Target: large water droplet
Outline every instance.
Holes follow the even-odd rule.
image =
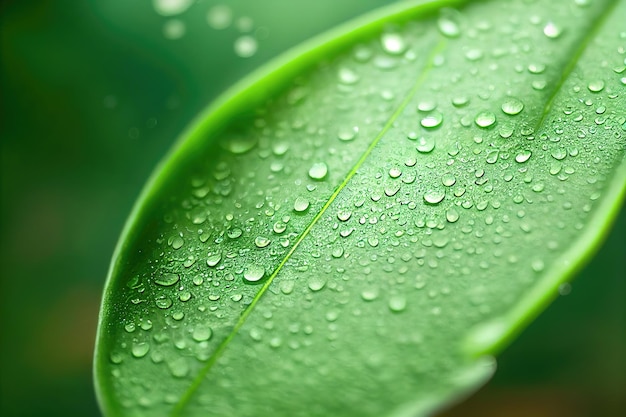
[[[206,341],[210,339],[212,335],[212,330],[210,327],[206,326],[199,326],[194,329],[194,330],[192,334],[192,338],[196,341],[199,342]]]
[[[257,143],[257,139],[252,136],[243,136],[239,135],[234,137],[229,138],[223,142],[223,147],[234,154],[243,154],[249,151],[255,147]]]
[[[317,163],[313,164],[309,170],[308,174],[309,174],[310,178],[317,180],[323,180],[326,176],[328,172],[328,168],[326,164],[323,162],[319,162],[321,163]]]
[[[391,311],[396,312],[401,312],[405,310],[406,308],[406,297],[402,295],[393,295],[389,300],[389,301],[388,305]]]
[[[265,270],[262,266],[254,264],[247,267],[246,268],[244,273],[244,277],[247,281],[252,282],[256,282],[263,278],[265,274]]]
[[[207,264],[209,267],[213,267],[215,266],[220,262],[221,258],[221,253],[215,253],[217,254],[212,254],[207,257]]]
[[[589,91],[594,92],[599,92],[603,90],[605,86],[605,85],[604,81],[600,80],[592,80],[588,85],[588,87]]]
[[[167,273],[162,275],[155,279],[155,283],[162,286],[171,286],[175,284],[179,281],[180,278],[178,274],[171,273]]]
[[[445,196],[445,190],[443,189],[436,189],[432,190],[428,190],[424,195],[424,199],[427,203],[432,204],[437,204],[441,202],[444,198]]]
[[[523,163],[529,160],[532,154],[530,150],[523,150],[517,154],[515,158],[516,162],[521,163]]]
[[[302,212],[306,211],[309,207],[309,203],[310,204],[308,200],[302,197],[297,197],[294,203],[294,210],[297,212]]]
[[[319,276],[313,276],[315,277],[311,277],[308,281],[308,286],[310,290],[316,292],[321,290],[326,285],[326,281],[323,277]]]
[[[516,115],[520,113],[524,108],[524,104],[519,100],[515,98],[510,97],[503,102],[501,107],[503,112],[509,115]]]
[[[486,128],[490,127],[495,124],[496,118],[495,114],[489,111],[483,111],[478,114],[475,118],[475,124],[482,128]]]
[[[443,114],[437,111],[433,111],[433,112],[429,114],[420,121],[420,123],[423,127],[428,128],[434,128],[440,126],[443,120]]]
[[[259,236],[255,238],[255,245],[259,248],[264,248],[268,246],[271,242],[270,239],[267,238],[262,236]]]
[[[134,343],[131,349],[131,351],[132,355],[136,358],[140,358],[146,355],[150,349],[150,345],[149,344],[145,342],[140,342],[142,343]]]

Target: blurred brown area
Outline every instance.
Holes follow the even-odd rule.
[[[89,2],[70,0],[25,0],[0,2],[0,66],[1,203],[0,308],[1,337],[0,416],[99,416],[92,383],[91,362],[100,296],[112,251],[126,217],[148,174],[179,133],[204,105],[244,74],[289,47],[352,16],[390,1],[376,0],[297,2],[285,0],[240,0],[229,2],[235,11],[247,11],[269,35],[255,56],[244,61],[232,54],[233,31],[214,32],[206,25],[205,11],[217,1],[198,1],[181,17],[187,25],[187,36],[175,41],[162,37],[163,17],[155,13],[150,2],[130,2],[126,0],[96,0]],[[572,293],[557,300],[499,359],[499,370],[493,380],[474,397],[443,414],[447,416],[619,416],[625,414],[626,291],[624,282],[626,221],[623,212],[605,247],[573,284]]]

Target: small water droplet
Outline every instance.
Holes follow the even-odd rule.
[[[543,31],[544,35],[548,37],[549,38],[554,39],[558,38],[561,34],[562,33],[562,29],[557,25],[553,22],[550,21],[544,26]]]
[[[349,141],[353,140],[356,136],[359,130],[358,127],[354,126],[356,127],[347,128],[343,128],[338,131],[338,138],[342,141]]]

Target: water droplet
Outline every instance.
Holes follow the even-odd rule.
[[[397,55],[401,54],[406,50],[407,46],[404,40],[400,34],[396,33],[389,32],[383,34],[381,38],[382,48],[388,53],[393,55]]]
[[[278,234],[282,234],[286,229],[287,225],[285,223],[278,221],[273,226],[273,231]]]
[[[148,343],[142,342],[140,343],[136,343],[132,345],[131,351],[132,355],[136,358],[140,358],[146,355],[150,349],[150,345]]]
[[[550,21],[544,26],[543,31],[544,35],[548,37],[549,38],[554,39],[558,38],[561,34],[562,33],[562,29],[553,22]]]
[[[389,301],[388,305],[391,311],[396,312],[401,312],[405,310],[406,308],[406,300],[405,296],[401,295],[393,295],[389,300]]]
[[[519,100],[515,98],[510,97],[505,100],[502,104],[501,108],[504,113],[510,115],[516,115],[520,113],[524,108],[524,104]]]
[[[173,376],[181,378],[186,376],[189,372],[189,365],[186,358],[181,356],[168,363],[168,367],[170,371]]]
[[[367,288],[361,292],[361,297],[366,301],[371,301],[375,300],[378,296],[378,290],[374,288]]]
[[[313,276],[315,277],[311,277],[308,281],[308,286],[310,290],[315,292],[319,291],[324,288],[326,284],[326,280],[323,278],[319,276]]]
[[[251,57],[256,54],[258,48],[258,44],[257,40],[253,37],[248,35],[244,35],[236,39],[234,45],[234,50],[237,55],[243,58]]]
[[[302,212],[306,211],[309,207],[309,201],[306,199],[302,197],[297,197],[294,203],[294,210],[297,212]]]
[[[348,85],[352,85],[357,83],[358,82],[360,78],[358,74],[349,68],[343,67],[339,69],[338,73],[338,77],[341,83]]]
[[[469,98],[465,96],[458,96],[451,99],[453,106],[458,107],[462,107],[468,104],[469,102]]]
[[[265,274],[265,270],[262,266],[254,264],[250,265],[245,269],[244,276],[245,279],[250,282],[256,282],[263,278]]]
[[[443,189],[436,189],[434,190],[428,190],[423,196],[426,203],[431,204],[437,204],[441,202],[444,198],[445,196],[445,190]]]
[[[521,163],[523,163],[529,160],[532,154],[530,150],[524,150],[517,154],[515,158],[516,162]]]
[[[402,171],[398,168],[396,167],[394,167],[389,170],[389,176],[392,178],[397,178],[402,175]]]
[[[129,333],[131,333],[135,331],[136,327],[134,323],[129,323],[124,326],[125,330]]]
[[[359,130],[358,127],[354,126],[356,127],[347,128],[343,128],[338,131],[338,138],[342,141],[349,141],[353,140],[356,136]]]
[[[528,67],[528,71],[533,74],[540,74],[544,72],[546,68],[546,65],[542,63],[530,63]]]
[[[224,5],[216,5],[209,9],[207,16],[207,22],[212,28],[216,30],[220,30],[227,29],[232,24],[233,16],[233,12],[228,6]]]
[[[192,338],[196,341],[199,342],[206,341],[210,339],[212,335],[212,330],[210,327],[206,326],[199,326],[194,329],[194,330],[192,334]]]
[[[489,111],[481,111],[475,118],[475,124],[482,128],[486,128],[490,127],[495,124],[496,118],[495,114]]]
[[[173,303],[171,299],[166,297],[156,298],[155,303],[159,309],[167,309],[171,307]]]
[[[459,217],[459,212],[453,207],[446,211],[446,220],[451,223],[458,221]]]
[[[234,239],[238,238],[243,235],[243,231],[239,228],[228,229],[227,235],[229,238]]]
[[[445,36],[452,38],[458,37],[460,34],[460,27],[453,14],[452,15],[453,9],[442,9],[442,13],[438,19],[437,24],[440,32]]]
[[[270,239],[267,238],[262,236],[259,236],[255,238],[255,245],[259,248],[264,248],[268,246],[271,242]]]
[[[453,174],[449,173],[447,173],[443,175],[441,179],[444,186],[450,187],[456,183],[456,179]]]
[[[531,265],[532,269],[536,272],[541,272],[544,268],[545,266],[543,261],[539,259],[535,260],[534,260]]]
[[[594,80],[589,83],[588,86],[589,91],[594,92],[599,92],[603,90],[605,86],[605,85],[604,81],[600,80]]]
[[[423,112],[428,112],[433,111],[436,107],[436,103],[433,101],[428,100],[424,100],[424,101],[419,102],[417,107],[418,111]]]
[[[252,136],[238,136],[229,138],[223,143],[223,147],[227,150],[234,154],[243,154],[249,151],[255,147],[257,143],[257,139]]]
[[[421,125],[426,128],[433,128],[437,127],[442,124],[443,118],[443,114],[437,111],[435,111],[423,118],[420,122]]]
[[[326,176],[328,172],[328,168],[326,164],[322,162],[318,163],[313,164],[308,173],[310,178],[317,180],[323,180]]]
[[[167,273],[162,275],[154,280],[155,283],[162,286],[171,286],[175,284],[179,281],[180,278],[178,274],[171,273]]]
[[[421,153],[428,153],[432,151],[435,147],[435,142],[434,138],[429,135],[427,136],[423,136],[418,139],[416,149]]]
[[[215,253],[217,254],[213,254],[209,255],[206,262],[209,267],[213,267],[217,265],[220,261],[222,256],[221,257],[221,253]]]

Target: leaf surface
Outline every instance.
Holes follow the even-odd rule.
[[[626,116],[624,1],[511,1],[403,3],[354,22],[294,52],[242,82],[201,116],[153,176],[133,211],[114,257],[102,306],[95,363],[96,381],[103,410],[110,416],[411,416],[429,413],[486,381],[495,367],[489,355],[497,352],[557,294],[557,288],[577,270],[600,240],[624,197]]]

